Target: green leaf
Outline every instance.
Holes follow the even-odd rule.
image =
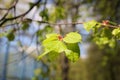
[[[60,53],[53,51],[52,51],[48,53],[47,56],[48,60],[51,61],[55,60],[59,55]]]
[[[49,38],[48,38],[43,41],[43,45],[47,43],[51,43],[53,41],[57,41],[58,40],[57,36],[53,36]],[[50,37],[48,36],[50,35],[46,36],[46,37]]]
[[[7,37],[9,41],[13,41],[15,37],[14,33],[12,32],[11,32],[5,37]]]
[[[105,37],[96,37],[92,40],[101,48],[105,47],[103,46],[109,44],[110,40],[109,38]]]
[[[50,50],[46,51],[40,55],[38,56],[37,60],[40,60],[43,56],[47,55],[47,59],[51,61],[55,60],[58,56],[59,54],[60,53],[53,51],[48,51]]]
[[[67,50],[65,50],[65,55],[66,53],[67,58],[73,62],[75,62],[79,59],[80,55],[80,49],[77,43],[73,43],[75,44],[67,44]]]
[[[65,53],[67,57],[70,61],[75,62],[79,59],[79,54],[70,50],[65,50]]]
[[[70,32],[72,33],[68,33],[65,37],[64,39],[63,37],[63,41],[67,43],[76,43],[81,42],[82,39],[80,34],[76,32]]]
[[[80,50],[78,44],[78,42],[82,41],[81,40],[81,36],[76,32],[72,32],[68,34],[67,34],[65,38],[64,37],[64,41],[62,38],[60,34],[54,34],[56,33],[46,35],[46,39],[44,40],[42,44],[44,48],[45,53],[44,51],[44,53],[40,55],[38,59],[39,59],[45,55],[47,54],[48,55],[50,59],[52,59],[56,58],[59,54],[59,53],[64,52],[65,52],[65,53],[69,60],[71,60],[73,62],[77,61],[79,59],[80,55]],[[67,43],[64,43],[65,42]]]
[[[87,31],[90,31],[93,27],[97,26],[95,27],[99,27],[101,26],[96,24],[99,24],[97,21],[93,20],[88,22],[83,23],[84,27]]]
[[[50,34],[48,34],[47,33],[46,38],[50,38],[54,37],[57,38],[58,36],[58,34],[54,33]]]
[[[55,51],[59,53],[65,51],[67,48],[65,44],[61,41],[57,40],[58,41],[54,40],[56,41],[48,41],[43,43],[44,48],[47,50],[51,51]]]
[[[73,51],[74,52],[79,53],[80,56],[80,50],[78,44],[79,43],[71,43],[73,44],[69,43],[71,44],[66,44],[67,48],[68,49]]]
[[[106,37],[102,37],[104,38],[100,38],[100,41],[104,44],[105,44],[109,43],[109,39]]]
[[[118,29],[114,29],[112,32],[113,35],[116,36],[119,34],[120,34],[120,28],[116,28]]]
[[[67,48],[66,45],[62,42],[61,41],[48,41],[48,42],[43,43],[43,45],[45,49],[45,52],[41,54],[41,55],[38,57],[38,59],[41,59],[44,55],[46,55],[46,54],[50,54],[49,56],[52,57],[54,56],[54,57],[57,57],[58,53],[60,53],[66,50]],[[51,53],[52,53],[52,56]],[[50,55],[51,55],[51,56]]]

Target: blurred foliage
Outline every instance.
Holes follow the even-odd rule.
[[[43,9],[45,10],[41,11],[39,15],[42,17],[43,21],[48,21],[49,20],[48,9]]]
[[[91,40],[92,38],[93,42],[89,49],[88,52],[88,57],[86,61],[86,65],[90,67],[87,67],[88,73],[88,79],[86,80],[118,80],[120,79],[119,75],[120,77],[120,63],[119,65],[120,61],[119,58],[120,56],[119,51],[120,53],[119,39],[118,41],[119,37],[118,35],[119,33],[119,28],[115,29],[111,28],[108,29],[107,27],[105,28],[100,28],[94,36],[95,37],[94,39],[92,34]],[[101,15],[100,16],[100,20],[107,19],[108,19],[117,23],[119,23],[120,21],[120,14],[119,16],[120,8],[120,0],[113,0],[115,1],[111,0],[112,1],[104,0],[84,0],[85,2],[86,3],[93,7],[93,13],[94,11],[93,16]],[[93,44],[95,41],[97,45],[98,44],[101,45],[101,44],[105,44],[109,43],[109,45],[107,45],[101,46],[103,47],[99,49],[98,46],[97,46]],[[109,24],[113,25],[117,25],[115,24],[113,24],[109,23]],[[101,38],[102,37],[104,38]]]
[[[47,25],[45,25],[43,29],[41,29],[36,32],[38,39],[38,41],[42,42],[45,38],[46,33],[47,34],[55,32],[54,31],[52,27],[53,26]]]
[[[65,12],[64,7],[58,6],[57,5],[53,11],[52,13],[51,11],[50,18],[51,16],[50,21],[57,22],[55,21],[60,20],[65,19],[66,15],[65,17]]]
[[[89,47],[87,58],[83,59],[81,59],[77,62],[75,64],[71,63],[69,63],[70,65],[69,76],[69,80],[120,80],[120,58],[119,60],[120,54],[119,55],[120,49],[119,51],[120,47],[119,45],[120,43],[119,41],[120,37],[120,30],[119,28],[115,29],[112,28],[108,29],[108,27],[99,27],[101,26],[100,23],[97,22],[93,20],[93,21],[88,22],[84,23],[85,29],[93,32],[90,32],[94,34],[95,35],[91,35],[91,40],[97,44],[98,46],[99,44],[99,47],[97,46],[93,44],[91,44],[90,49]],[[42,7],[44,7],[39,13],[39,15],[44,21],[57,22],[63,21],[68,22],[77,22],[81,17],[79,10],[81,6],[81,5],[85,5],[89,8],[93,8],[92,14],[94,14],[93,17],[100,16],[100,19],[98,20],[108,19],[112,21],[114,21],[109,23],[109,24],[114,26],[118,25],[116,24],[117,23],[120,23],[120,0],[81,0],[83,1],[77,0],[68,0],[70,1],[64,0],[54,0],[52,4],[54,8],[50,9],[49,10],[46,6],[46,2],[44,1],[42,1],[42,3],[38,5],[37,6],[38,9]],[[41,68],[36,69],[34,73],[35,75],[35,77],[33,77],[33,80],[37,80],[41,79],[38,77],[41,76],[44,78],[48,77],[52,80],[62,80],[62,79],[61,75],[62,71],[61,65],[63,65],[62,60],[63,62],[63,56],[60,57],[56,59],[53,58],[58,55],[57,54],[53,55],[52,54],[57,52],[51,51],[51,53],[49,55],[43,59],[42,59],[48,67],[46,71],[45,71]],[[42,25],[43,27],[43,29],[39,29],[36,31],[36,35],[40,44],[45,38],[46,40],[45,35],[51,33],[55,32],[55,27],[51,27],[51,25],[47,24],[49,25],[44,24],[46,25]],[[75,41],[69,40],[72,39],[76,39],[76,41],[78,37],[72,36],[71,38],[71,36],[63,40],[71,44],[68,44],[66,44],[68,48],[75,52],[77,49],[77,52],[79,51],[78,46],[70,43]],[[10,41],[14,40],[16,34],[14,30],[12,30],[6,34],[6,32],[0,35],[4,36],[5,35],[8,39]],[[65,28],[61,31],[64,32],[71,32],[75,28],[75,24],[72,25],[66,25],[67,28]],[[31,22],[29,23],[25,22],[27,23],[22,23],[21,28],[24,31],[28,30],[30,26]],[[70,57],[75,55],[68,55],[73,52],[67,50],[68,54],[67,53],[68,58],[74,61],[75,60],[76,62],[76,59],[72,59],[74,58]],[[52,45],[56,51],[57,48],[59,52],[58,46],[63,46],[61,45],[53,46],[57,43],[52,43],[54,44],[49,44],[51,45],[50,48],[50,50]],[[50,60],[48,56],[51,56],[51,58],[55,60],[55,62],[53,62],[49,63],[49,59]],[[10,17],[14,17],[14,15],[10,13],[7,17],[12,18]],[[9,2],[4,5],[7,7],[8,7],[12,4],[8,4]],[[68,29],[68,26],[72,26],[72,30]],[[30,4],[29,2],[30,7],[34,4],[30,2]],[[77,61],[79,55],[77,54]],[[40,26],[42,24],[38,22]],[[115,23],[112,23],[114,22],[117,22]],[[98,48],[100,47],[101,45],[101,48]]]
[[[90,4],[90,8],[92,5],[94,13],[92,14],[95,14],[97,17],[97,15],[101,15],[101,18],[99,19],[103,20],[108,19],[112,21],[114,21],[118,23],[120,22],[120,18],[118,17],[120,17],[119,12],[120,14],[120,0],[113,0],[115,1],[111,0],[112,1],[104,0],[84,0],[85,3]]]
[[[21,30],[27,30],[29,27],[29,23],[25,22],[26,23],[23,23],[21,28],[23,29]]]

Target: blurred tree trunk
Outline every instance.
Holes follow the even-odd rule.
[[[2,80],[7,80],[7,66],[9,55],[9,51],[10,45],[9,41],[6,45],[6,50],[4,59],[3,68],[2,76]]]
[[[114,66],[111,62],[109,68],[110,72],[111,80],[116,80],[114,70]]]
[[[69,62],[67,58],[67,57],[64,56],[62,66],[62,80],[70,80],[68,79],[69,67]]]
[[[26,55],[25,54],[23,49],[22,53],[21,57],[22,56],[21,60],[22,62],[22,66],[21,75],[21,79],[19,80],[25,80],[25,76],[26,68],[26,60],[24,59]]]

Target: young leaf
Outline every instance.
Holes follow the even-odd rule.
[[[58,34],[54,33],[50,34],[48,34],[47,33],[46,38],[50,38],[55,37],[57,38]]]
[[[44,40],[42,44],[44,48],[45,52],[44,53],[40,55],[38,59],[39,59],[45,55],[48,54],[49,58],[53,58],[57,57],[59,53],[64,52],[65,52],[65,53],[68,58],[69,59],[74,62],[78,60],[80,55],[80,50],[79,49],[78,42],[82,41],[81,40],[81,38],[80,34],[79,34],[75,32],[70,32],[72,33],[67,34],[65,38],[63,40],[63,37],[61,35],[57,34],[50,34],[46,35],[46,39]],[[67,43],[64,43],[65,42]]]
[[[80,55],[80,51],[79,47],[77,43],[73,44],[67,44],[67,50],[65,50],[65,55],[66,53],[67,58],[73,62],[75,62],[79,59]]]
[[[100,45],[98,46],[102,48],[103,46],[104,45],[109,44],[109,40],[110,41],[107,37],[97,37],[92,40],[98,45]]]
[[[118,29],[114,29],[112,32],[113,35],[115,36],[119,34],[120,34],[120,28],[116,28]]]
[[[47,38],[43,41],[43,45],[47,43],[51,43],[51,41],[57,41],[59,39],[55,36],[51,36],[53,37]]]
[[[44,49],[45,47],[45,52],[41,54],[38,58],[39,59],[43,57],[43,56],[47,54],[51,54],[52,52],[51,58],[52,56],[52,55],[56,55],[57,57],[58,53],[60,53],[66,50],[67,48],[65,44],[63,42],[59,41],[48,41],[50,42],[43,43]]]
[[[80,56],[80,50],[78,44],[79,43],[73,43],[71,44],[66,44],[67,48],[68,49],[73,51],[74,52],[78,53]]]
[[[75,62],[79,59],[79,54],[70,50],[65,50],[65,53],[67,57],[70,61]]]
[[[89,31],[95,26],[99,23],[98,22],[94,20],[91,21],[83,23],[84,27],[87,31]],[[101,25],[97,26],[98,27]]]
[[[59,53],[65,51],[67,48],[65,44],[61,41],[57,40],[58,41],[54,41],[44,42],[43,44],[44,48],[46,48],[48,50],[55,51]]]
[[[53,51],[52,51],[48,53],[47,56],[48,60],[51,61],[55,60],[59,55],[60,53]]]
[[[76,43],[81,42],[82,39],[80,34],[76,32],[70,32],[72,33],[68,33],[65,37],[64,39],[63,37],[63,41],[67,43]]]

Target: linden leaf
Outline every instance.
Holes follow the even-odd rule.
[[[57,54],[62,52],[66,50],[67,48],[65,44],[63,42],[59,41],[50,41],[48,42],[43,44],[44,48],[45,48],[45,52],[41,54],[38,58],[39,59],[43,57],[43,56],[47,54],[52,53],[52,55],[57,55],[55,56],[53,57],[55,57],[58,55]]]
[[[70,50],[65,50],[65,53],[67,57],[70,61],[75,62],[79,59],[79,54]]]
[[[57,38],[58,34],[54,33],[50,34],[48,34],[47,33],[46,38],[50,38],[55,37]]]
[[[50,34],[46,35],[46,39],[44,40],[42,44],[44,48],[44,50],[45,52],[41,54],[38,58],[39,59],[43,57],[44,55],[48,55],[49,59],[51,60],[56,58],[59,54],[59,53],[64,52],[65,52],[65,53],[69,60],[71,60],[73,62],[77,61],[79,59],[80,55],[80,50],[78,45],[78,41],[79,43],[81,41],[81,37],[80,34],[79,34],[76,32],[72,32],[68,34],[67,34],[65,38],[64,39],[61,35],[57,34]],[[64,43],[65,42],[67,43]]]
[[[45,49],[58,52],[62,52],[67,49],[66,45],[62,42],[58,40],[54,41],[51,41],[43,43],[44,48],[47,48]]]
[[[68,33],[63,39],[64,42],[69,43],[76,43],[81,42],[82,39],[80,34],[76,32],[70,32],[72,33]]]
[[[43,42],[43,44],[48,43],[52,41],[57,41],[58,39],[58,34],[48,34],[47,33],[46,38]]]
[[[94,20],[91,21],[83,23],[84,27],[87,31],[89,31],[95,26],[96,26],[97,23],[98,25],[98,22]],[[100,25],[99,25],[96,27],[100,27]]]
[[[59,55],[61,53],[54,52],[56,51],[52,51],[48,53],[47,56],[48,60],[51,61],[55,60]]]
[[[71,43],[73,44],[69,43],[71,44],[67,44],[66,43],[67,49],[72,50],[72,51],[80,54],[80,50],[78,44],[79,43]]]
[[[120,34],[120,28],[116,28],[118,29],[114,29],[112,32],[113,35],[115,36],[119,34]]]
[[[67,58],[73,62],[75,62],[79,59],[80,55],[80,51],[79,47],[77,43],[73,44],[67,44],[67,50],[65,50],[65,55],[66,53]]]

